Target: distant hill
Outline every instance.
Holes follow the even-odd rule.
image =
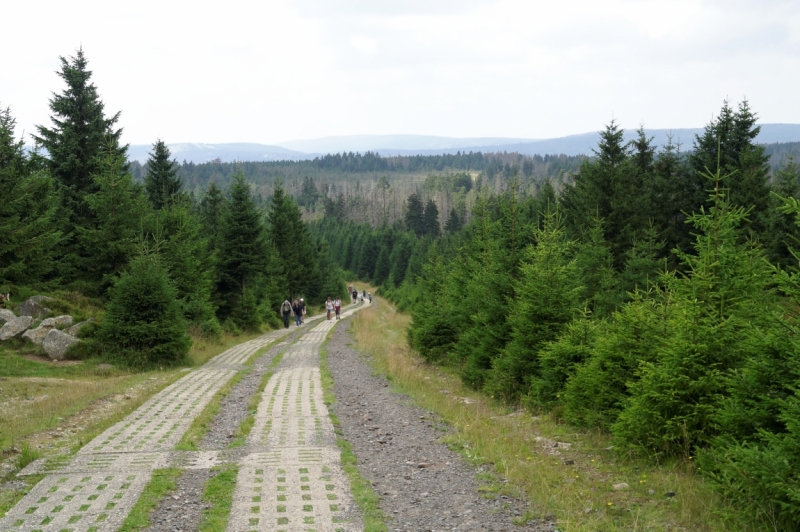
[[[455,150],[477,146],[485,146],[500,145],[535,141],[535,139],[496,137],[472,138],[456,138],[450,137],[401,134],[395,135],[369,135],[337,136],[314,139],[289,141],[278,143],[283,147],[303,152],[333,153],[350,152],[379,152],[387,155],[396,151],[405,152],[401,154],[416,154],[422,151],[428,151],[439,154],[446,150]]]
[[[507,153],[515,152],[527,155],[563,154],[571,156],[592,154],[600,139],[599,132],[592,132],[551,139],[529,139],[494,137],[476,138],[461,138],[413,135],[371,135],[328,137],[319,139],[288,141],[275,146],[252,143],[226,143],[222,144],[192,143],[168,144],[174,158],[181,162],[204,163],[218,159],[222,162],[251,161],[296,161],[313,159],[322,155],[349,152],[361,153],[372,152],[385,156],[450,155],[460,152]],[[680,129],[645,129],[658,147],[665,145],[670,134],[674,144],[680,144],[682,152],[691,150],[695,135],[702,133],[703,128],[684,128]],[[800,142],[800,124],[761,124],[762,130],[756,141],[765,144]],[[132,145],[129,149],[129,158],[144,164],[151,149],[151,145]],[[636,134],[634,130],[625,130],[625,140],[632,140]]]
[[[200,164],[218,159],[223,162],[246,161],[310,160],[319,155],[318,153],[304,153],[278,146],[273,146],[254,143],[226,143],[218,144],[196,143],[178,143],[168,145],[173,157],[180,162],[185,161]],[[129,159],[145,163],[148,158],[148,154],[152,149],[152,145],[131,145],[128,151]]]

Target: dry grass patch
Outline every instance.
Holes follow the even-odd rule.
[[[484,488],[486,496],[501,493],[520,494],[530,500],[532,511],[525,519],[554,514],[562,531],[595,532],[599,530],[668,531],[690,530],[707,531],[754,531],[763,529],[723,501],[695,473],[691,464],[676,462],[659,466],[621,459],[609,448],[610,442],[605,434],[583,432],[559,423],[550,416],[532,416],[527,412],[513,411],[464,386],[453,370],[427,364],[407,346],[405,332],[411,317],[394,311],[392,304],[379,297],[379,306],[360,311],[354,318],[353,332],[359,349],[372,355],[376,370],[387,375],[400,391],[411,396],[425,409],[436,412],[456,429],[454,436],[448,436],[445,441],[475,462],[493,464],[498,476]],[[614,485],[627,484],[627,488],[615,489]]]

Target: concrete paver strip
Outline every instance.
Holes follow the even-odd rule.
[[[349,490],[349,483],[341,467],[341,457],[323,396],[319,365],[319,350],[327,335],[338,321],[330,319],[307,333],[286,351],[280,364],[264,390],[247,443],[249,454],[240,462],[228,532],[280,531],[289,532],[354,532],[362,529],[355,503]],[[341,313],[344,318],[360,308],[356,307]]]
[[[161,391],[126,418],[105,431],[82,448],[77,455],[66,461],[36,461],[19,474],[47,473],[46,477],[0,520],[0,530],[26,532],[42,531],[101,532],[118,530],[151,477],[152,469],[173,466],[186,468],[209,467],[219,462],[216,453],[185,453],[171,452],[191,423],[215,394],[237,371],[225,367],[240,365],[261,348],[290,333],[293,329],[280,329],[231,348]]]

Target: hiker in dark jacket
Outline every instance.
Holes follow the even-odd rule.
[[[295,299],[292,308],[294,317],[295,317],[296,325],[298,328],[301,324],[302,316],[302,308],[299,299]]]
[[[286,299],[281,306],[280,310],[283,317],[284,324],[285,328],[289,328],[289,320],[292,313],[292,307],[291,303]]]

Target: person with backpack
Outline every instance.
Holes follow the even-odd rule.
[[[295,299],[295,300],[292,306],[293,313],[295,318],[296,325],[298,328],[301,324],[302,318],[302,309],[301,304],[299,299]]]
[[[352,292],[352,302],[354,305],[357,301],[358,294],[357,290],[353,289]]]
[[[333,311],[333,303],[330,297],[328,297],[326,303],[325,302],[327,314],[327,320],[331,320],[331,315]]]
[[[280,312],[282,313],[285,328],[289,328],[289,320],[292,313],[292,307],[291,303],[286,299],[281,306]]]
[[[303,319],[306,314],[306,305],[303,298],[300,298],[301,315],[301,319],[300,321],[301,325],[304,324],[304,319]]]
[[[337,321],[338,320],[340,319],[341,303],[341,299],[337,296],[333,303],[336,317]]]

